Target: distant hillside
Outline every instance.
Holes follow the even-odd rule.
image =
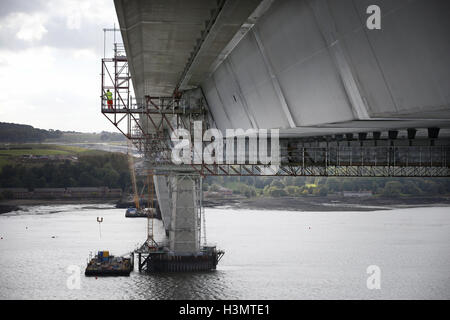
[[[29,125],[26,125],[0,122],[0,142],[5,143],[15,143],[38,142],[42,142],[47,139],[54,139],[58,138],[62,136],[62,132],[58,130],[49,130],[37,129]]]
[[[121,134],[112,132],[90,133],[83,133],[71,131],[50,130],[38,129],[28,125],[0,122],[0,143],[39,143],[43,142],[62,143],[89,143],[112,142],[123,142],[127,139]]]

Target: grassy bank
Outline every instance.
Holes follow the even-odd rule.
[[[21,163],[26,166],[34,163],[30,161],[24,161],[23,156],[54,156],[58,155],[65,156],[76,156],[76,157],[84,155],[104,155],[109,153],[105,151],[92,150],[80,147],[50,144],[0,144],[0,170],[6,165],[11,165]]]

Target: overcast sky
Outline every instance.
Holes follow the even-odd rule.
[[[100,112],[100,75],[101,65],[100,60],[103,54],[103,28],[107,27],[111,28],[117,21],[113,0],[0,0],[0,122],[11,122],[31,125],[38,128],[49,129],[72,130],[86,132],[115,131],[114,127]],[[112,43],[112,33],[109,37]]]

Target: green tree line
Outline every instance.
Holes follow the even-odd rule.
[[[130,174],[127,162],[127,155],[116,153],[101,155],[84,155],[79,157],[77,162],[66,161],[61,163],[49,162],[40,166],[26,166],[22,164],[10,165],[5,165],[0,172],[0,187],[5,188],[27,188],[31,189],[35,188],[52,187],[94,187],[107,186],[111,188],[118,188],[127,189],[130,183]]]
[[[243,195],[247,197],[262,196],[282,197],[283,196],[307,196],[311,195],[322,196],[326,196],[330,194],[337,194],[344,191],[370,191],[375,195],[386,197],[440,195],[450,194],[450,179],[444,178],[383,178],[335,177],[261,177],[257,176],[255,177],[207,177],[203,184],[203,190],[216,191],[221,186],[231,189],[233,193]]]

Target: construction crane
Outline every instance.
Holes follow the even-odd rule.
[[[151,249],[157,249],[158,245],[154,238],[154,215],[155,211],[154,204],[154,192],[153,171],[149,170],[147,173],[147,189],[148,193],[147,206],[147,242],[146,240],[147,246]]]
[[[147,190],[148,194],[147,203],[147,208],[140,209],[140,196],[137,189],[136,175],[135,170],[134,159],[132,153],[132,145],[131,140],[128,140],[128,150],[127,148],[128,161],[132,183],[133,193],[133,200],[135,204],[138,214],[141,212],[146,214],[147,218],[147,246],[151,249],[156,249],[158,245],[154,238],[154,215],[155,213],[154,200],[153,170],[149,170],[147,173]]]

